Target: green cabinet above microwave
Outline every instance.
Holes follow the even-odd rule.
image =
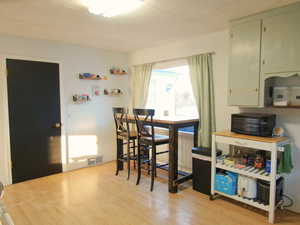
[[[256,20],[248,22],[239,24],[232,26],[230,34],[231,45],[230,46],[229,87],[229,96],[228,101],[230,105],[247,106],[259,106],[259,94],[260,72],[260,62],[261,40],[261,20]]]

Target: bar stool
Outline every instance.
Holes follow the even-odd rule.
[[[131,131],[129,126],[127,109],[125,108],[121,108],[115,107],[113,108],[113,112],[116,128],[116,134],[117,140],[120,139],[123,141],[123,145],[127,144],[127,150],[125,154],[124,153],[120,155],[117,154],[117,162],[119,161],[123,162],[127,162],[128,175],[127,178],[128,179],[130,178],[131,162],[132,161],[134,161],[134,168],[136,168],[136,148],[137,132]],[[120,174],[119,173],[119,168],[117,165],[116,175]]]
[[[137,160],[138,170],[137,185],[139,184],[141,176],[142,163],[150,163],[151,167],[152,168],[148,168],[148,171],[151,171],[151,185],[150,190],[153,191],[154,183],[154,179],[156,175],[157,162],[156,161],[156,156],[160,154],[164,154],[170,152],[168,151],[156,152],[156,146],[170,143],[169,142],[169,137],[164,135],[159,135],[155,134],[153,122],[153,117],[155,113],[155,109],[133,109],[133,111],[136,123],[138,135],[138,147]],[[147,159],[150,154],[151,152],[151,160]]]

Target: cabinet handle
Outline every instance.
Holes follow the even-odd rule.
[[[265,63],[265,60],[262,60],[262,64],[265,65],[266,61]]]

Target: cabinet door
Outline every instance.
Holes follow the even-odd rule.
[[[300,71],[300,23],[299,25],[300,17],[300,10],[296,11],[293,11],[287,14],[278,15],[268,18],[263,21],[262,52],[262,70],[263,74],[280,73],[287,73]]]
[[[261,41],[261,20],[256,20],[258,21],[253,21],[235,25],[232,27],[230,36],[231,36],[230,58],[229,73],[229,95],[228,99],[229,105],[246,106],[259,106],[260,61]]]

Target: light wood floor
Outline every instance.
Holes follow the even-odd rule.
[[[159,174],[159,178],[156,180],[154,192],[149,192],[149,178],[143,175],[140,186],[135,186],[135,173],[128,182],[124,171],[118,176],[114,176],[114,162],[103,165],[56,175],[8,186],[6,190],[5,202],[16,225],[160,225],[257,225],[268,224],[264,213],[253,208],[241,207],[229,201],[220,199],[211,202],[206,196],[192,190],[191,183],[185,184],[182,190],[177,194],[168,194],[166,174]],[[277,221],[284,225],[291,224],[300,225],[300,216],[287,212],[278,212]]]

